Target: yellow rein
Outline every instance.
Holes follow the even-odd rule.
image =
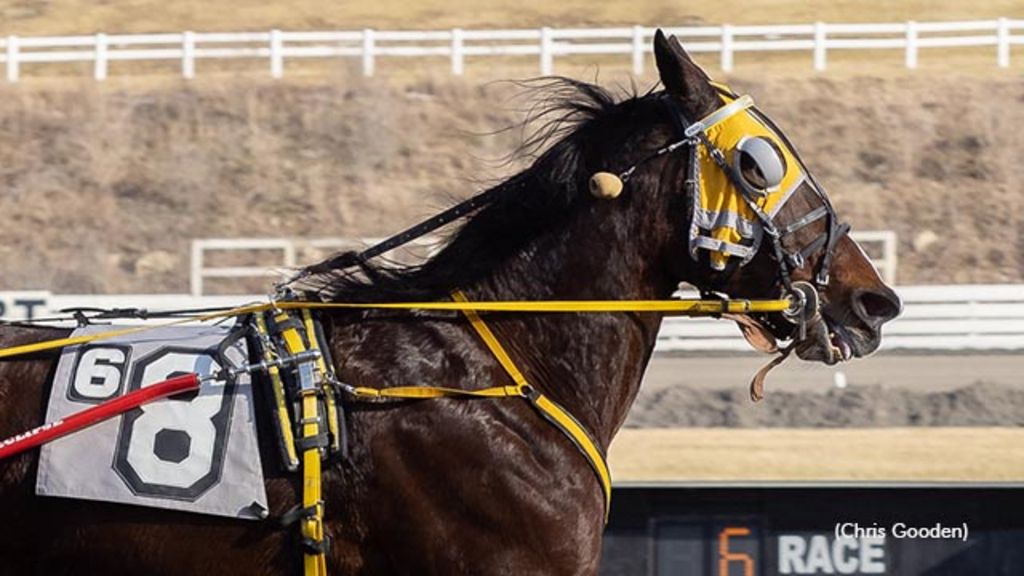
[[[661,312],[670,315],[700,316],[727,313],[781,312],[791,307],[791,301],[787,299],[770,300],[635,300],[575,301],[524,301],[360,303],[276,302],[254,304],[159,324],[120,329],[102,333],[67,338],[8,348],[0,350],[0,359],[71,346],[170,326],[221,319],[274,309],[378,309],[534,313],[566,313]]]
[[[471,398],[519,397],[526,399],[550,423],[560,430],[578,449],[595,473],[601,488],[604,502],[604,519],[607,524],[611,498],[611,478],[603,452],[581,424],[566,410],[530,385],[498,340],[476,312],[565,313],[598,312],[657,312],[691,316],[727,313],[782,312],[793,305],[789,299],[752,301],[658,300],[634,301],[514,301],[470,302],[461,291],[455,291],[451,295],[455,302],[354,303],[273,302],[249,305],[153,325],[119,329],[97,334],[47,341],[0,350],[0,358],[12,357],[193,322],[201,322],[272,310],[303,309],[379,309],[461,311],[515,384],[475,390],[465,390],[442,387],[396,387],[392,388],[350,387],[349,391],[357,397],[368,398],[422,399],[452,397]],[[313,516],[302,521],[302,536],[314,544],[323,545],[326,541],[323,525],[323,506],[320,490],[320,451],[314,447],[303,451],[303,507],[315,509]],[[303,436],[315,437],[319,432],[319,417],[314,394],[303,395]],[[326,557],[324,548],[304,552],[304,576],[326,576]],[[294,330],[287,335],[290,352],[294,353],[305,349]]]

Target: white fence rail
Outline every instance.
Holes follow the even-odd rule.
[[[282,279],[294,274],[298,263],[298,255],[304,251],[324,251],[359,250],[380,242],[384,238],[321,238],[307,239],[285,238],[239,238],[229,239],[210,238],[193,240],[191,246],[190,279],[190,294],[196,298],[206,295],[207,279],[255,279],[268,277]],[[232,253],[247,261],[264,261],[268,253],[277,253],[281,258],[271,265],[219,266],[209,264],[215,253]],[[437,237],[425,236],[409,242],[407,246],[420,251],[422,256],[429,256],[440,241]]]
[[[289,31],[206,33],[188,31],[180,33],[38,37],[8,36],[0,40],[0,62],[5,63],[7,81],[17,82],[23,66],[50,63],[91,63],[94,79],[107,79],[112,64],[127,61],[176,62],[183,78],[194,78],[198,62],[222,59],[263,61],[274,79],[284,76],[286,61],[309,59],[349,59],[360,62],[364,76],[373,76],[380,58],[447,58],[452,74],[459,76],[465,72],[468,59],[496,56],[536,57],[541,75],[553,74],[556,57],[579,55],[620,55],[630,60],[634,74],[643,73],[655,28],[634,26],[614,28],[565,28],[415,31],[372,30],[295,32]],[[915,22],[855,24],[821,22],[795,25],[670,27],[664,30],[678,35],[691,53],[718,53],[722,70],[733,71],[737,54],[749,52],[808,51],[815,70],[826,70],[830,52],[850,50],[902,50],[906,68],[916,68],[921,50],[933,48],[964,48],[991,47],[996,65],[1009,68],[1012,45],[1024,44],[1024,20],[1004,19],[955,22]]]
[[[246,238],[224,239],[194,239],[191,244],[190,291],[192,296],[199,297],[206,294],[209,279],[255,279],[271,277],[284,278],[294,273],[297,263],[297,255],[300,251],[329,249],[333,251],[359,249],[375,244],[381,240],[374,238],[348,239],[344,238],[294,239],[288,238]],[[892,231],[853,231],[850,236],[865,247],[885,282],[896,285],[897,265],[897,234]],[[265,261],[269,253],[275,253],[281,257],[270,265],[250,266],[218,266],[210,264],[213,254],[227,252],[234,253],[246,261]],[[441,243],[438,238],[427,236],[409,243],[428,255]]]
[[[947,286],[901,286],[896,289],[904,303],[904,314],[883,328],[882,350],[973,351],[998,350],[1024,350],[1024,285],[951,285]],[[668,318],[663,323],[656,350],[660,352],[741,351],[750,350],[733,323],[701,318]]]
[[[896,288],[904,302],[904,311],[901,317],[884,327],[882,350],[963,351],[1024,351],[1024,285],[952,285],[948,286],[904,286]],[[198,307],[233,306],[264,298],[256,296],[124,295],[58,295],[43,291],[0,292],[0,318],[12,320],[45,317],[62,309],[75,307],[173,309]],[[669,318],[663,324],[657,344],[658,352],[739,352],[750,350],[732,322],[705,318]]]

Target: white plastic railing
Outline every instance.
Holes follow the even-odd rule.
[[[191,247],[190,294],[197,297],[206,295],[206,280],[213,278],[247,278],[284,277],[294,272],[297,264],[296,254],[302,249],[330,249],[334,251],[363,248],[380,241],[374,238],[347,239],[341,238],[297,239],[281,238],[239,238],[235,239],[193,239]],[[896,281],[897,253],[897,235],[891,231],[855,231],[850,234],[857,241],[868,248],[869,255],[886,282],[894,285]],[[266,261],[267,252],[278,252],[281,258],[268,265],[232,266],[210,266],[211,253],[234,252],[246,261]],[[439,245],[439,239],[432,237],[424,237],[409,243],[424,250],[426,255]],[[871,249],[876,245],[881,247],[877,250]]]
[[[896,288],[904,304],[904,311],[900,317],[883,327],[882,350],[929,350],[952,351],[975,350],[1024,350],[1024,285],[995,285],[903,286]],[[657,346],[658,352],[737,351],[750,350],[733,323],[704,319],[669,318],[663,323]]]
[[[464,75],[467,59],[495,56],[525,56],[537,58],[541,75],[553,74],[555,58],[576,55],[628,55],[634,74],[643,73],[655,28],[634,26],[610,28],[565,28],[416,31],[363,30],[294,32],[288,31],[205,33],[188,31],[180,33],[35,37],[8,36],[0,39],[0,62],[5,63],[8,82],[18,81],[23,64],[91,62],[95,80],[107,79],[112,63],[127,61],[178,61],[182,77],[195,77],[198,61],[222,59],[265,61],[273,78],[283,77],[286,61],[305,59],[346,58],[360,61],[363,75],[372,76],[381,57],[448,58],[452,75]],[[906,67],[916,68],[921,49],[992,47],[998,67],[1010,67],[1011,46],[1024,43],[1024,20],[1002,19],[956,22],[915,22],[855,24],[821,22],[797,25],[672,27],[665,30],[678,36],[692,53],[719,53],[722,70],[733,70],[738,52],[806,51],[810,53],[815,70],[826,70],[828,53],[840,50],[902,50]]]
[[[893,231],[868,231],[852,231],[850,235],[856,242],[866,249],[868,255],[878,270],[883,280],[890,285],[895,285],[897,281],[898,258],[897,253],[898,241],[897,234]]]
[[[210,278],[250,279],[272,277],[282,279],[294,273],[297,265],[297,254],[302,250],[328,250],[332,251],[354,250],[367,247],[383,240],[376,238],[326,238],[304,239],[280,238],[238,238],[234,239],[203,239],[193,240],[191,245],[190,294],[196,298],[206,295],[206,280]],[[271,264],[236,266],[210,266],[211,253],[240,253],[240,258],[246,261],[265,261],[268,253],[278,253],[280,257]],[[411,247],[419,249],[428,256],[439,241],[434,237],[423,237],[408,243]]]

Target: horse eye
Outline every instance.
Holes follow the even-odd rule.
[[[786,166],[784,157],[776,144],[767,138],[754,137],[744,139],[737,145],[736,152],[739,171],[746,181],[754,187],[761,190],[766,190],[774,188],[780,185],[786,172]]]

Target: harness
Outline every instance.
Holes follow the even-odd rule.
[[[738,97],[722,85],[714,85],[727,103],[696,123],[688,121],[677,101],[669,97],[662,99],[677,127],[678,139],[662,147],[618,175],[624,183],[646,162],[686,147],[689,165],[686,192],[692,196],[700,186],[698,154],[702,148],[734,185],[770,240],[784,298],[770,301],[731,301],[717,297],[716,290],[724,280],[698,287],[707,299],[698,301],[470,302],[460,290],[451,293],[452,302],[379,303],[330,303],[287,300],[223,310],[208,310],[198,316],[178,319],[162,326],[240,316],[250,317],[251,363],[231,370],[263,373],[271,401],[274,429],[282,465],[290,472],[302,468],[303,501],[280,518],[283,524],[299,523],[306,576],[325,576],[330,537],[324,530],[324,504],[321,492],[322,463],[328,458],[346,456],[346,431],[342,398],[352,401],[386,401],[390,399],[470,398],[522,398],[563,434],[589,464],[602,491],[606,523],[610,509],[611,481],[603,450],[569,412],[529,383],[477,311],[551,312],[656,312],[696,315],[781,313],[793,323],[799,341],[806,337],[806,323],[818,313],[819,293],[827,286],[833,248],[850,227],[839,222],[830,202],[782,132],[766,117],[757,112],[748,96]],[[323,331],[312,310],[318,308],[460,310],[513,383],[473,391],[429,386],[378,388],[353,386],[337,380]],[[759,193],[726,158],[726,154],[707,136],[707,130],[741,113],[753,114],[787,146],[822,204],[781,229],[759,203]],[[287,294],[287,286],[318,272],[361,264],[489,204],[496,196],[487,192],[449,209],[362,252],[348,253],[304,270],[277,286],[279,294]],[[197,387],[202,379],[231,375],[192,375],[153,387],[154,393],[116,399],[117,407],[100,411],[107,418],[158,397]],[[146,326],[3,349],[0,358],[59,348],[155,328]],[[79,428],[66,426],[46,435],[30,432],[28,438],[3,443],[0,459]],[[786,251],[783,240],[823,218],[827,220],[824,232],[799,250]],[[810,257],[824,247],[825,253],[819,260],[813,284],[791,280],[793,272],[804,267]],[[741,263],[733,258],[722,278],[727,278]]]
[[[326,576],[326,553],[330,546],[330,539],[323,529],[324,504],[321,494],[321,477],[322,461],[336,455],[345,455],[344,411],[339,409],[337,398],[338,384],[321,325],[307,307],[292,314],[285,310],[273,309],[253,314],[250,321],[254,334],[250,339],[260,364],[255,365],[265,376],[273,403],[272,415],[282,464],[289,471],[296,471],[301,454],[303,488],[302,502],[281,517],[282,525],[300,522],[301,546],[304,556],[304,571],[307,576]]]
[[[584,457],[596,475],[604,497],[605,521],[610,511],[611,480],[604,454],[584,428],[569,412],[529,383],[496,337],[476,311],[468,308],[462,310],[472,327],[495,357],[514,384],[478,390],[463,390],[439,387],[407,387],[385,388],[357,387],[340,383],[334,373],[321,326],[309,308],[301,308],[294,315],[285,310],[268,310],[252,315],[254,354],[262,361],[252,369],[266,374],[274,406],[272,411],[282,464],[289,471],[297,470],[301,454],[303,485],[302,503],[283,515],[280,522],[285,525],[299,521],[305,573],[310,576],[326,574],[326,553],[332,544],[323,527],[324,505],[321,495],[321,461],[346,452],[344,412],[338,408],[337,395],[344,392],[353,400],[415,399],[451,397],[476,398],[524,398],[546,420],[559,429]],[[452,293],[453,302],[468,304],[468,300],[460,290]]]
[[[322,461],[346,454],[343,400],[385,402],[391,399],[425,399],[448,398],[479,399],[521,398],[527,401],[544,420],[555,426],[580,453],[594,473],[602,492],[606,522],[610,508],[611,482],[604,452],[580,423],[569,412],[530,383],[477,312],[581,313],[648,312],[696,316],[782,312],[794,305],[789,299],[752,301],[742,300],[471,302],[459,291],[454,291],[449,302],[362,303],[331,303],[296,301],[277,301],[212,311],[155,325],[142,326],[0,349],[0,359],[36,353],[184,323],[248,317],[252,355],[249,364],[229,368],[217,374],[188,374],[134,391],[58,422],[51,422],[0,442],[0,460],[158,399],[197,389],[204,380],[232,378],[240,372],[263,374],[272,409],[275,435],[282,465],[291,472],[302,466],[303,488],[302,503],[280,516],[281,524],[299,523],[305,576],[324,576],[330,539],[324,528],[324,505],[321,493]],[[378,388],[354,386],[337,380],[321,326],[313,313],[319,309],[344,309],[437,310],[462,312],[513,383],[474,390],[427,386]],[[137,318],[137,311],[121,311]],[[184,313],[176,311],[169,315],[176,318]],[[161,313],[146,313],[151,317],[161,317]]]

